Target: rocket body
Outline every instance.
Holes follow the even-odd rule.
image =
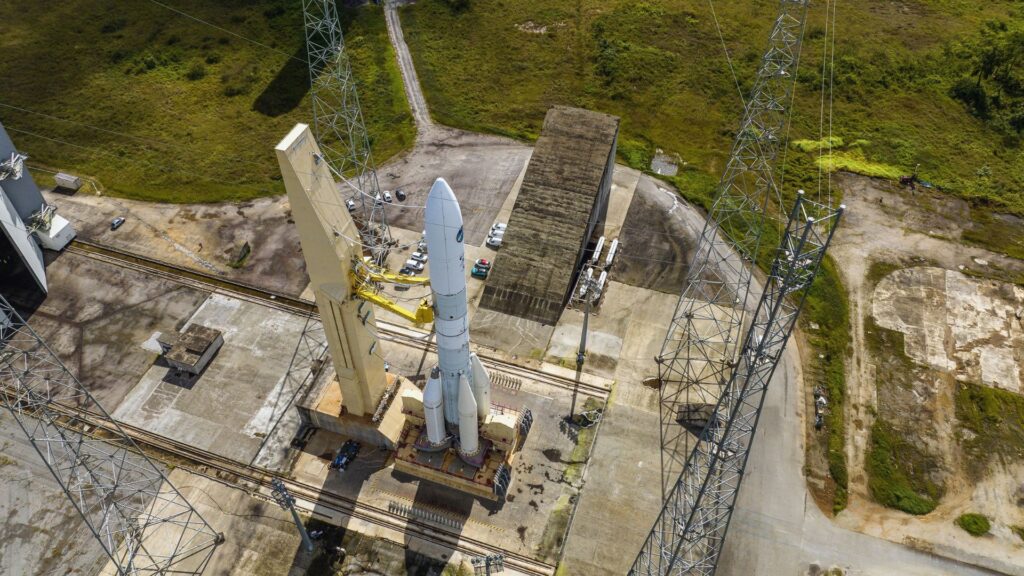
[[[463,221],[460,207],[451,188],[443,178],[438,178],[430,190],[425,207],[425,233],[430,261],[429,273],[435,312],[435,327],[438,349],[438,358],[442,387],[445,420],[452,427],[459,425],[459,412],[460,374],[471,379],[471,369],[467,309],[467,293],[466,289]]]

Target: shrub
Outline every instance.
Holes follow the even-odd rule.
[[[985,515],[974,513],[967,513],[958,517],[954,523],[974,537],[980,537],[990,532],[991,526],[989,519]]]
[[[189,69],[186,74],[186,78],[190,80],[195,81],[202,79],[206,76],[206,68],[202,63],[196,62]]]

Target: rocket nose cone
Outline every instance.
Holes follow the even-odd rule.
[[[438,178],[433,185],[428,195],[425,210],[425,223],[429,226],[433,224],[456,229],[461,228],[462,224],[461,209],[453,191],[446,181],[442,178]]]
[[[442,402],[442,388],[440,380],[432,377],[428,379],[423,394],[423,400],[425,406],[432,407],[440,406]]]

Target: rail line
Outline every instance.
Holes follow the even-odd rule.
[[[430,524],[420,519],[407,517],[384,508],[362,503],[355,499],[322,490],[318,487],[292,479],[278,477],[268,470],[255,466],[240,463],[224,456],[186,444],[128,424],[118,423],[119,428],[137,445],[162,454],[156,458],[166,461],[168,455],[191,464],[186,466],[191,472],[240,488],[239,481],[243,481],[252,486],[251,495],[271,502],[271,496],[254,488],[270,489],[272,479],[280,478],[294,497],[313,505],[313,509],[324,509],[386,528],[455,550],[472,557],[500,553],[504,556],[506,566],[531,576],[552,576],[555,566],[501,548],[476,539],[463,536],[458,532]],[[89,413],[51,402],[49,407],[62,415],[61,426],[106,440],[112,440],[104,433],[115,433],[110,425]]]
[[[66,250],[115,265],[136,270],[203,290],[207,290],[258,303],[291,313],[311,316],[318,319],[319,314],[315,304],[299,298],[206,273],[193,270],[91,242],[75,239]],[[577,387],[573,379],[522,366],[481,353],[480,357],[483,364],[489,369],[567,390],[577,389],[579,393],[605,400],[609,394],[608,388],[580,381]],[[423,333],[424,338],[413,337],[405,331],[389,327],[387,322],[378,322],[378,330],[383,339],[435,352],[437,346],[429,340],[429,334]]]

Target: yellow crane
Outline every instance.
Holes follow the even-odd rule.
[[[429,277],[399,275],[384,269],[372,263],[371,258],[363,257],[361,261],[352,266],[351,271],[352,284],[355,295],[359,298],[388,310],[416,324],[427,324],[433,322],[434,316],[433,308],[425,297],[414,311],[408,310],[386,296],[380,290],[380,284],[384,283],[409,286],[425,286],[430,284]]]

